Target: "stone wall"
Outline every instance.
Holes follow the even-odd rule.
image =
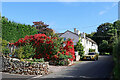
[[[32,62],[34,63],[28,62],[23,62],[18,59],[14,58],[9,58],[3,57],[2,60],[3,64],[2,65],[2,71],[9,72],[10,73],[17,74],[32,75],[41,75],[48,74],[49,70],[49,63],[47,62],[42,63],[40,62],[36,63],[38,62]]]

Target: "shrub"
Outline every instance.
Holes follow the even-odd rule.
[[[113,58],[115,63],[114,70],[114,76],[115,80],[120,80],[120,50],[119,52],[120,44],[120,37],[118,41],[116,38],[115,44],[113,48]]]
[[[90,49],[89,47],[89,52],[95,52],[95,49]]]
[[[44,62],[44,58],[36,59],[36,58],[32,61],[35,62]]]
[[[45,61],[49,61],[53,60],[54,61],[62,59],[60,58],[67,59],[71,60],[71,61],[75,59],[75,56],[74,47],[73,43],[71,39],[68,40],[63,42],[63,39],[58,37],[59,36],[54,36],[48,37],[44,34],[34,34],[36,35],[25,36],[25,38],[23,38],[19,39],[15,44],[14,42],[14,45],[19,46],[25,46],[26,43],[28,43],[32,45],[35,50],[35,53],[34,58],[38,59],[43,58],[44,58]],[[25,53],[27,54],[26,56],[30,54]],[[64,45],[66,46],[63,46]]]
[[[17,57],[21,59],[22,58],[32,58],[35,54],[35,50],[32,45],[31,45],[28,43],[27,42],[24,46],[20,46],[15,52],[17,53]]]
[[[82,41],[79,40],[75,46],[74,49],[75,47],[75,51],[79,51],[78,52],[81,57],[84,55],[84,48],[82,44],[83,43],[79,43]]]
[[[18,58],[20,59],[24,58],[23,52],[24,52],[23,48],[21,47],[19,47],[19,48],[15,50],[15,54],[16,53]]]
[[[1,44],[2,42],[2,51],[3,55],[8,55],[9,52],[10,54],[10,50],[7,46],[9,42],[5,40],[2,40]]]
[[[4,55],[8,55],[10,53],[10,49],[6,47],[5,47],[3,48],[2,49],[2,53],[4,53]]]
[[[112,54],[107,52],[104,52],[100,53],[100,55],[108,55]]]

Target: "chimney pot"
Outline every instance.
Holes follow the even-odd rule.
[[[76,28],[74,28],[74,32],[76,33]]]

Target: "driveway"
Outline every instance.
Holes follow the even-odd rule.
[[[109,80],[112,72],[113,67],[113,63],[112,56],[99,56],[99,60],[97,61],[82,61],[78,62],[74,65],[73,66],[69,66],[65,67],[66,66],[58,67],[52,67],[53,69],[53,73],[43,76],[23,76],[15,75],[11,77],[15,78],[15,76],[19,78],[25,77],[22,79],[29,80],[39,80],[37,79],[44,80],[51,80],[55,79],[54,80],[58,79],[62,80],[60,79],[64,80],[62,79],[73,79],[88,80],[97,80],[95,79],[100,80],[98,79],[103,80]],[[4,72],[2,78],[3,76],[3,80],[5,80],[4,78],[8,78],[12,76],[9,74],[5,74]],[[15,79],[10,79],[13,80]]]

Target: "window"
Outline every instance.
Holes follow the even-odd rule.
[[[64,38],[64,42],[66,39],[67,38]]]
[[[86,40],[87,45],[88,44],[88,40]]]
[[[82,43],[82,39],[81,37],[81,41]]]
[[[95,43],[92,43],[92,47],[94,44]]]

